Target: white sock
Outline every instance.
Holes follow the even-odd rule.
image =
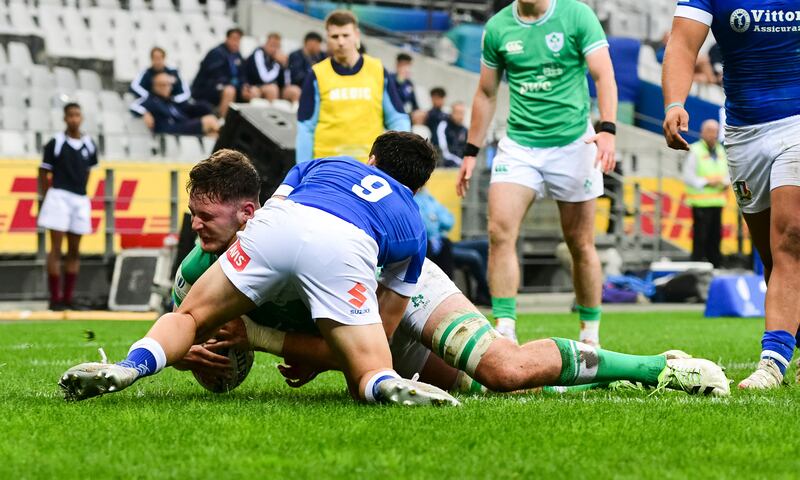
[[[584,342],[589,341],[590,343],[599,344],[599,332],[600,320],[590,321],[583,320],[581,323],[581,328],[579,336],[579,341]]]
[[[496,325],[497,327],[506,328],[510,329],[515,330],[516,320],[509,318],[500,317],[496,319]]]
[[[376,388],[379,383],[390,378],[402,378],[393,370],[382,370],[373,375],[367,383],[365,387],[364,396],[367,402],[371,403],[375,403],[379,401],[377,388]]]
[[[144,337],[132,345],[129,350],[129,354],[137,349],[144,349],[152,354],[156,362],[156,366],[155,370],[149,374],[154,374],[165,368],[167,362],[166,355],[162,347],[155,339],[148,337]]]

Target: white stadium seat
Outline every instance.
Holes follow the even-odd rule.
[[[5,106],[0,107],[0,126],[5,130],[10,130],[22,132],[25,130],[26,115],[24,106],[20,108],[13,106]]]
[[[2,130],[0,133],[0,152],[5,155],[27,155],[28,151],[26,145],[25,137],[22,133],[14,131],[6,131]]]
[[[78,80],[80,88],[84,90],[88,90],[96,92],[100,92],[102,89],[102,82],[100,77],[96,71],[84,69],[80,69],[78,72]]]
[[[48,110],[32,108],[28,108],[27,111],[27,128],[35,132],[50,133],[54,130]],[[62,125],[58,125],[59,129]]]
[[[33,65],[31,53],[27,45],[23,43],[11,41],[8,45],[9,64],[26,70]]]
[[[125,146],[125,140],[122,136],[116,135],[110,136],[106,134],[103,138],[104,147],[103,156],[109,159],[122,159],[127,158],[127,154]]]
[[[3,87],[0,91],[0,104],[4,107],[10,107],[22,109],[26,108],[24,91],[13,87]]]
[[[127,107],[117,92],[105,90],[100,92],[99,97],[101,108],[103,112],[117,113],[121,115],[126,115]]]
[[[77,90],[78,86],[76,76],[73,70],[66,67],[56,66],[53,71],[55,76],[57,86],[63,90],[69,91],[71,92]]]
[[[128,137],[128,154],[129,158],[145,160],[149,160],[153,155],[153,140],[151,135],[132,135]]]
[[[198,137],[190,136],[179,136],[179,141],[181,152],[181,160],[185,162],[195,163],[201,161],[204,157],[204,150],[200,140]]]
[[[123,118],[124,113],[112,112],[101,112],[101,125],[103,133],[110,135],[122,135],[127,133],[127,132]]]
[[[47,110],[53,106],[53,87],[45,88],[37,88],[35,87],[28,91],[28,107],[32,109],[42,109]]]

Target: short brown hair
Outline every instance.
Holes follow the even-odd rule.
[[[240,200],[252,200],[258,203],[260,188],[260,178],[258,172],[247,156],[240,152],[229,149],[220,149],[212,154],[209,158],[198,163],[191,169],[186,187],[188,194],[193,197],[200,196],[209,201],[222,203]]]
[[[326,17],[325,21],[325,25],[326,29],[331,25],[340,27],[352,24],[357,28],[358,26],[358,21],[355,15],[351,12],[347,10],[334,10]]]

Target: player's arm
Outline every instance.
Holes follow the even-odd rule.
[[[682,150],[689,150],[689,146],[679,133],[688,131],[689,116],[683,105],[691,88],[697,56],[700,49],[708,33],[711,20],[711,14],[697,8],[679,6],[674,19],[662,66],[662,85],[665,108],[665,119],[663,125],[664,134],[667,144],[670,148]]]
[[[297,116],[298,116],[296,139],[296,163],[299,164],[312,160],[313,154],[315,130],[319,120],[320,100],[318,86],[315,74],[312,69],[306,77],[301,90]]]
[[[465,153],[469,153],[469,144],[480,148],[484,143],[489,125],[495,113],[497,95],[499,87],[500,75],[498,68],[486,65],[485,60],[481,65],[479,84],[473,99],[471,114],[471,121],[468,136],[468,149]],[[469,183],[476,161],[475,155],[464,155],[460,169],[456,189],[459,196],[464,196],[469,187]]]
[[[616,123],[618,95],[613,67],[608,48],[602,47],[594,50],[585,57],[589,72],[595,82],[601,122],[607,122]],[[607,173],[613,170],[615,166],[615,134],[602,131],[586,141],[596,143],[598,149],[596,163],[600,165],[603,172]]]
[[[289,171],[279,187],[276,189],[271,198],[281,199],[285,199],[300,183],[309,170],[317,163],[315,162],[303,162],[296,165]]]
[[[44,148],[42,163],[40,165],[38,171],[37,189],[40,206],[47,192],[50,187],[53,164],[55,162],[54,153],[54,147],[55,143],[52,139]]]
[[[388,74],[384,68],[384,89],[382,106],[383,111],[384,125],[387,130],[404,131],[411,131],[410,116],[404,111],[403,103],[400,97],[397,84],[394,76]]]

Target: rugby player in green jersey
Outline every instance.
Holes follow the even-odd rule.
[[[500,11],[487,22],[483,38],[480,80],[474,97],[468,140],[456,190],[462,197],[468,188],[479,148],[484,142],[489,124],[494,115],[499,82],[505,71],[510,93],[510,110],[507,122],[507,135],[501,139],[493,163],[488,197],[489,209],[489,277],[493,315],[502,334],[515,340],[516,296],[519,285],[519,264],[515,248],[523,218],[535,199],[549,197],[557,201],[563,234],[573,260],[573,281],[581,324],[580,341],[598,346],[602,280],[601,267],[594,243],[595,201],[603,192],[602,172],[614,170],[617,91],[606,38],[598,19],[587,5],[576,0],[518,0]],[[586,76],[587,69],[595,81],[601,122],[597,134],[589,122],[590,100]]]

